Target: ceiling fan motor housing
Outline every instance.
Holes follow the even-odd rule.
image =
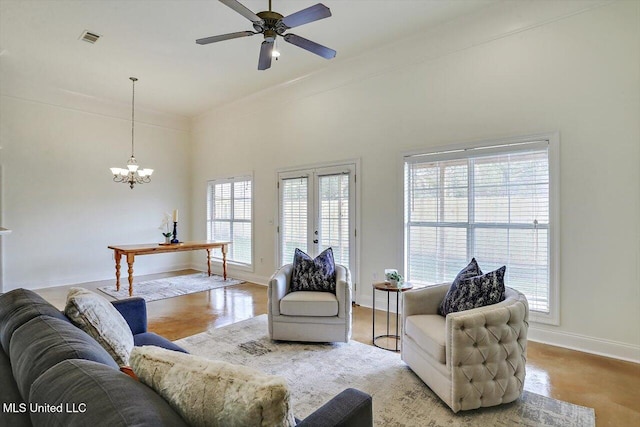
[[[256,31],[265,35],[265,40],[270,41],[275,40],[276,35],[281,35],[289,28],[283,24],[281,20],[284,16],[276,12],[270,11],[263,11],[256,14],[265,22],[261,26],[260,23],[253,23],[253,26]]]

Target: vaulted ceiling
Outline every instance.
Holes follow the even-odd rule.
[[[333,17],[295,28],[296,34],[335,49],[338,53],[334,60],[326,60],[278,39],[281,58],[267,71],[257,71],[257,65],[261,36],[247,37],[203,46],[195,45],[196,38],[252,29],[250,22],[217,0],[0,0],[0,89],[4,95],[34,98],[39,91],[54,91],[118,103],[129,103],[131,94],[130,76],[138,77],[136,105],[148,109],[190,117],[272,86],[285,83],[383,45],[416,35],[442,23],[485,7],[494,0],[320,0],[332,10]],[[319,0],[273,0],[273,9],[285,16],[315,4]],[[239,0],[254,13],[268,9],[268,0]],[[85,29],[103,36],[94,45],[79,39]]]

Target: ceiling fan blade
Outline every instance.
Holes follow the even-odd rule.
[[[272,50],[274,45],[274,41],[263,41],[261,46],[258,65],[258,70],[265,70],[271,68],[272,56]]]
[[[258,16],[250,10],[236,0],[219,0],[219,1],[251,21],[258,24],[263,25],[264,21]]]
[[[254,35],[256,33],[249,31],[241,31],[243,32],[238,32],[225,34],[221,35],[208,37],[195,40],[198,45],[204,45],[221,41]]]
[[[331,10],[323,4],[319,3],[317,4],[282,18],[281,22],[288,28],[292,28],[315,21],[326,18],[331,16]]]
[[[287,34],[283,36],[285,41],[292,44],[311,52],[324,58],[329,59],[336,57],[336,51],[324,46],[294,34]]]

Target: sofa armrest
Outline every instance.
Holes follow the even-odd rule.
[[[112,301],[113,306],[117,309],[127,322],[133,334],[134,335],[147,332],[147,316],[146,303],[143,298],[136,297],[117,301]]]
[[[347,427],[369,427],[373,426],[373,413],[372,400],[371,396],[361,391],[349,387],[297,424],[297,426],[304,427],[330,427],[334,426]]]
[[[445,283],[408,291],[403,293],[403,318],[411,315],[432,314],[438,314],[438,309],[450,286],[450,283]]]
[[[338,318],[350,318],[352,309],[352,287],[349,269],[341,265],[336,265],[336,297],[338,301]]]

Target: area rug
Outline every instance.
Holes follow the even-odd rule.
[[[134,288],[133,297],[143,297],[147,302],[179,296],[243,283],[243,281],[229,278],[225,279],[217,275],[208,276],[205,272],[194,274],[170,277],[136,283],[134,282]],[[116,292],[115,285],[111,285],[97,288],[101,291],[119,300],[129,298],[128,280],[121,278],[121,283],[120,290]]]
[[[595,414],[593,409],[572,404],[525,391],[520,399],[512,403],[496,407],[454,413],[400,360],[400,355],[357,342],[326,344],[275,342],[268,339],[266,314],[257,317],[182,339],[175,342],[193,354],[252,367],[268,373],[285,377],[290,387],[294,414],[299,418],[306,417],[344,389],[352,387],[366,392],[373,396],[374,420],[376,426],[466,427],[477,426],[577,426],[584,427],[595,426]]]

